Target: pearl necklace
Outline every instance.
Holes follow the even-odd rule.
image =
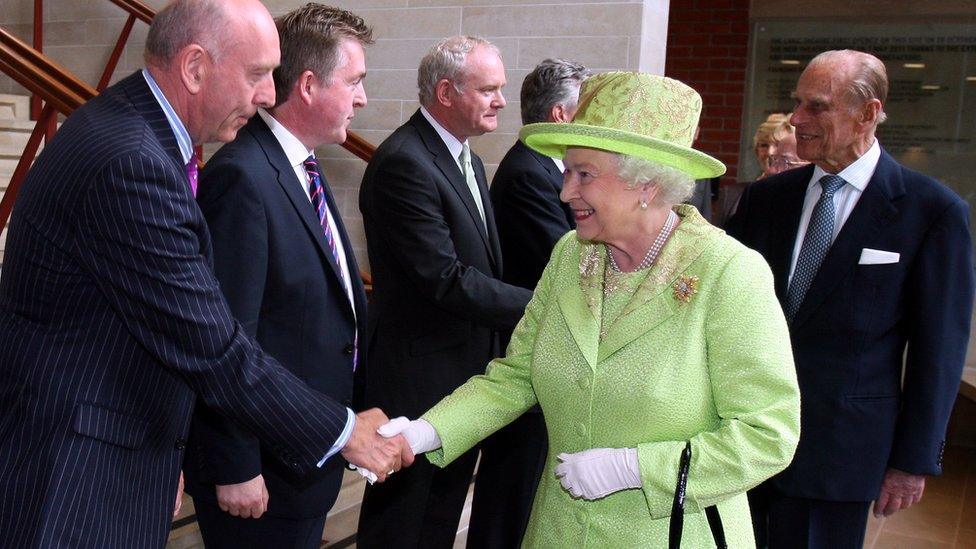
[[[679,220],[677,215],[672,209],[669,214],[662,228],[653,242],[647,253],[641,261],[632,272],[640,271],[649,268],[654,262],[676,226]],[[623,272],[617,264],[608,246],[607,248],[607,254],[611,268],[616,272]]]

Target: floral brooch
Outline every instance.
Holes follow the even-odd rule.
[[[689,276],[683,275],[678,278],[674,285],[674,298],[683,303],[688,303],[691,299],[698,291],[700,283],[700,280],[698,276]]]

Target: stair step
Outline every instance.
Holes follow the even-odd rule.
[[[23,151],[6,152],[0,146],[0,178],[9,179],[15,170],[20,160],[21,155]]]
[[[0,119],[29,120],[29,108],[30,100],[29,96],[13,94],[0,94]]]

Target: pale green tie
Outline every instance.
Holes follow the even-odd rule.
[[[483,203],[474,173],[473,167],[471,161],[471,157],[469,144],[465,142],[462,147],[462,151],[459,157],[459,161],[465,181],[474,200],[483,223],[485,223],[485,216]]]

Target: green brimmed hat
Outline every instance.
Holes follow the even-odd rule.
[[[580,93],[579,106],[573,121],[569,123],[537,123],[524,126],[520,132],[520,137],[529,147],[547,156],[561,158],[568,147],[589,147],[644,158],[679,170],[696,179],[712,178],[725,174],[726,168],[722,162],[691,147],[697,126],[702,104],[699,94],[685,83],[665,77],[635,72],[609,72],[592,76],[583,83]]]

